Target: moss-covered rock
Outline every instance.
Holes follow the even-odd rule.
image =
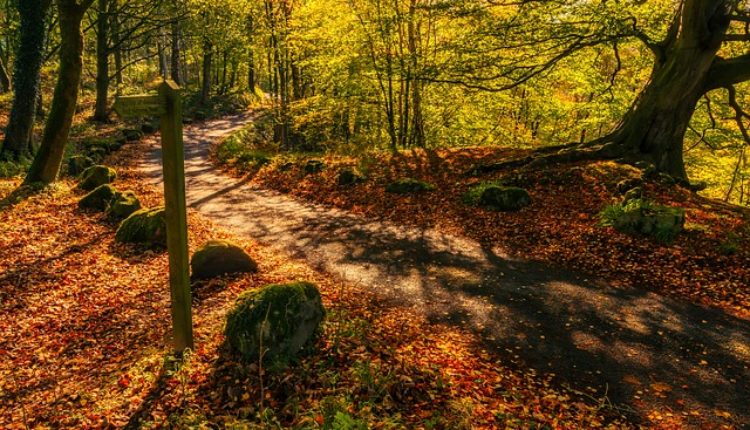
[[[643,197],[643,189],[640,187],[634,187],[636,188],[629,189],[623,196],[623,202],[627,202],[633,200],[642,199]]]
[[[92,190],[102,185],[113,182],[117,177],[115,170],[109,167],[101,165],[95,165],[86,169],[81,175],[78,187],[80,189],[88,191]]]
[[[226,339],[231,349],[247,362],[258,361],[263,350],[263,361],[287,362],[296,357],[303,347],[311,342],[325,314],[320,294],[315,285],[307,282],[295,282],[287,284],[275,284],[241,294],[235,307],[228,315],[225,331]]]
[[[110,184],[105,184],[96,188],[84,196],[78,203],[79,207],[85,209],[92,209],[102,211],[109,209],[111,203],[117,194],[115,187]]]
[[[210,240],[193,254],[190,264],[192,271],[192,276],[197,279],[208,279],[227,274],[240,273],[252,273],[257,271],[257,263],[239,246],[230,242],[218,240]]]
[[[159,128],[159,120],[157,119],[158,120],[143,122],[145,123],[141,124],[141,128],[140,129],[142,133],[147,134],[151,134],[156,132]]]
[[[94,165],[94,161],[88,156],[77,155],[69,158],[67,163],[68,169],[68,174],[72,176],[77,176],[79,175],[88,168]]]
[[[122,222],[117,230],[115,238],[117,242],[144,244],[151,246],[166,246],[166,224],[164,208],[156,208],[150,209],[146,208],[137,211],[133,213]]]
[[[135,212],[141,209],[141,205],[139,200],[133,191],[126,191],[122,192],[118,192],[114,197],[109,205],[108,214],[111,217],[117,219],[123,219],[128,217]]]
[[[354,169],[347,168],[342,170],[341,171],[338,176],[338,184],[341,186],[349,186],[357,184],[362,182],[365,180],[364,176]]]
[[[472,187],[464,196],[464,202],[468,204],[483,207],[487,209],[498,211],[517,211],[531,204],[531,199],[529,193],[523,188],[511,186],[507,186],[492,182],[485,182]]]
[[[387,185],[386,191],[390,193],[401,194],[418,193],[436,190],[436,186],[430,183],[411,178],[402,178]]]
[[[617,230],[626,234],[651,236],[661,242],[669,243],[683,231],[685,222],[685,209],[658,205],[650,201],[642,199],[636,199],[607,207],[600,213],[601,225],[611,226]]]
[[[121,132],[123,136],[126,140],[127,142],[131,142],[140,140],[143,136],[143,132],[141,130],[135,129],[122,129]]]
[[[303,169],[305,173],[310,174],[319,173],[324,169],[325,165],[322,160],[318,160],[312,159],[314,160],[308,160],[305,164]]]

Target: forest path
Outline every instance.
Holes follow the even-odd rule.
[[[236,179],[222,173],[208,158],[213,141],[252,120],[251,114],[243,114],[185,128],[187,192],[189,205],[225,228],[306,261],[313,266],[346,280],[366,286],[399,305],[408,305],[428,316],[431,321],[455,324],[478,333],[486,347],[507,358],[519,357],[520,361],[542,373],[554,373],[561,381],[596,398],[604,397],[642,417],[653,411],[663,415],[672,411],[700,410],[700,421],[711,421],[728,412],[737,427],[750,426],[750,323],[722,313],[638,289],[620,289],[548,265],[509,258],[500,247],[489,247],[465,238],[446,235],[435,230],[401,226],[390,222],[366,219],[338,210],[295,200],[288,196],[254,186],[249,179]],[[142,171],[156,182],[161,181],[160,153],[155,144],[141,163]]]

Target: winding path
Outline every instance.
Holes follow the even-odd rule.
[[[735,426],[750,429],[750,323],[722,313],[638,289],[619,289],[546,265],[512,259],[503,253],[501,244],[491,248],[465,238],[446,235],[434,230],[400,226],[390,222],[368,220],[339,210],[298,201],[288,196],[254,186],[246,179],[235,179],[221,173],[208,159],[209,146],[217,138],[241,127],[252,118],[246,114],[193,126],[185,129],[188,204],[227,229],[305,260],[323,270],[350,282],[357,282],[428,315],[431,320],[456,324],[477,332],[486,346],[509,358],[516,356],[525,364],[542,372],[552,372],[564,383],[598,398],[606,395],[609,400],[641,416],[657,408],[659,412],[700,410],[700,421],[717,423],[717,414],[728,411]],[[160,180],[160,154],[156,148],[145,157],[141,169],[156,181]]]

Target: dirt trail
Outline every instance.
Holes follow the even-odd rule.
[[[553,372],[564,382],[597,398],[606,395],[609,400],[643,417],[654,409],[663,415],[671,411],[700,410],[700,420],[712,421],[728,412],[736,426],[750,429],[750,323],[716,311],[637,289],[619,289],[547,265],[511,259],[502,250],[502,244],[492,248],[468,239],[446,235],[434,230],[399,226],[389,222],[367,220],[339,210],[301,202],[283,194],[253,186],[248,179],[231,178],[212,165],[208,158],[209,146],[217,138],[241,127],[251,117],[246,114],[185,128],[188,204],[225,228],[288,253],[349,282],[357,282],[428,315],[432,320],[457,324],[479,333],[485,345],[505,357],[518,356],[523,363],[541,372]],[[160,180],[159,150],[154,148],[143,161],[142,169],[156,181]]]

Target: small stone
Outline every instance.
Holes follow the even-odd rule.
[[[389,184],[386,188],[386,192],[398,194],[407,194],[431,191],[435,190],[437,186],[426,182],[411,178],[403,178]]]
[[[81,155],[76,155],[78,156],[73,156],[68,159],[68,174],[72,176],[76,176],[80,175],[83,171],[90,167],[94,165],[94,161],[89,157]]]
[[[112,200],[108,210],[109,216],[116,219],[122,219],[126,218],[135,212],[142,208],[139,200],[133,191],[124,191],[116,194]]]
[[[117,175],[114,169],[101,165],[95,165],[86,169],[81,175],[81,179],[78,185],[78,188],[83,190],[90,191],[102,185],[110,183],[115,180]]]
[[[309,160],[305,163],[304,168],[304,172],[308,174],[312,174],[321,172],[324,169],[325,165],[321,160]]]
[[[117,242],[143,244],[151,246],[166,246],[166,224],[164,208],[155,208],[151,209],[142,209],[133,213],[121,223],[116,233],[115,238]]]
[[[85,195],[78,203],[79,207],[83,209],[92,209],[100,211],[104,211],[108,209],[112,201],[115,197],[117,193],[115,187],[110,184],[103,184]]]
[[[478,205],[492,210],[501,211],[517,211],[531,204],[531,198],[528,192],[524,188],[495,185],[485,187],[480,196],[479,195]]]
[[[193,254],[190,263],[193,277],[197,279],[208,279],[213,278],[227,274],[244,273],[253,273],[257,271],[257,263],[239,246],[230,242],[218,240],[210,240]]]
[[[131,142],[140,140],[143,136],[143,132],[137,129],[122,129],[121,132],[127,142]]]

